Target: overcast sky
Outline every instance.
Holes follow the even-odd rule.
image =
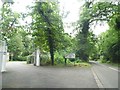
[[[62,12],[64,6],[64,11],[69,11],[70,12],[67,17],[68,18],[64,18],[63,21],[64,23],[68,23],[69,24],[78,20],[79,18],[79,10],[81,6],[82,6],[84,2],[83,2],[79,0],[79,3],[78,0],[59,0],[60,2],[60,8]],[[19,12],[26,12],[26,8],[24,8],[28,5],[32,5],[32,3],[31,2],[36,0],[15,0],[16,2],[15,4],[14,2],[13,9],[14,11]],[[106,31],[108,29],[108,25],[106,24],[104,24],[104,26],[97,25],[94,29],[94,27],[92,27],[94,34],[98,35],[102,32]],[[72,27],[68,28],[66,27],[64,28],[66,33],[73,33],[73,29],[75,28]],[[30,23],[31,18],[30,20],[30,16],[28,19]],[[2,4],[0,0],[0,2],[0,7]],[[25,22],[20,22],[23,23]]]

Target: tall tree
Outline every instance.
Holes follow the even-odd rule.
[[[120,61],[118,57],[120,56],[120,48],[119,50],[120,42],[119,40],[120,36],[119,38],[120,33],[120,29],[118,23],[119,25],[120,19],[120,15],[118,14],[114,15],[113,16],[109,23],[109,28],[110,26],[109,30],[108,30],[105,32],[101,34],[99,38],[100,38],[98,42],[99,43],[100,51],[101,55],[105,58],[102,58],[107,61],[115,62],[116,63],[120,63]]]
[[[17,31],[16,27],[17,29],[18,20],[20,16],[21,15],[15,12],[13,12],[11,8],[13,3],[10,3],[4,2],[1,9],[0,16],[0,26],[1,34],[2,38],[1,36],[2,39],[6,39],[6,40],[12,36],[12,34],[16,32]]]
[[[13,59],[16,60],[21,59],[18,57],[22,57],[26,56],[22,54],[24,53],[28,50],[29,52],[31,51],[29,48],[29,51],[27,47],[28,45],[30,48],[31,44],[30,42],[29,44],[30,39],[29,41],[30,37],[29,39],[26,34],[25,36],[24,34],[28,33],[23,30],[25,29],[19,22],[19,20],[22,18],[21,15],[22,17],[21,13],[16,12],[12,10],[12,7],[14,3],[12,2],[3,2],[2,8],[0,10],[1,10],[0,13],[0,39],[5,40],[7,42],[8,50],[10,53],[10,55],[13,54]],[[28,40],[25,40],[26,39]]]
[[[89,54],[87,53],[89,50],[89,42],[87,38],[88,38],[89,30],[90,26],[89,28],[90,24],[90,22],[89,24],[91,17],[90,16],[90,12],[89,14],[91,7],[91,3],[93,2],[87,2],[89,1],[85,2],[85,3],[83,7],[83,11],[80,15],[80,18],[78,22],[77,21],[78,27],[77,25],[78,33],[76,38],[78,39],[78,46],[77,44],[78,48],[77,53],[79,57],[80,58],[85,61],[88,61]]]
[[[80,15],[80,18],[77,23],[77,28],[76,28],[78,31],[77,37],[78,41],[78,53],[82,55],[82,57],[81,58],[86,61],[88,60],[89,54],[90,53],[85,53],[89,51],[89,48],[87,48],[89,45],[88,35],[90,27],[91,26],[93,22],[102,21],[108,21],[110,20],[112,15],[116,13],[118,13],[119,9],[119,3],[116,4],[108,2],[92,2],[95,0],[86,0],[85,4],[83,5],[83,9]],[[86,47],[85,47],[83,46],[87,46]]]
[[[31,13],[32,15],[33,20],[32,24],[33,34],[36,45],[40,47],[40,48],[50,52],[51,60],[52,65],[54,65],[54,52],[60,47],[59,44],[62,40],[63,28],[62,20],[60,15],[59,12],[58,4],[55,2],[39,2],[35,4],[33,12]]]

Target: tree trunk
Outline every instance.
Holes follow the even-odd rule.
[[[53,40],[51,35],[52,35],[51,29],[49,27],[48,29],[48,40],[50,52],[51,60],[51,64],[54,65],[54,51]]]
[[[51,59],[51,64],[54,65],[54,53],[51,47],[50,51]]]

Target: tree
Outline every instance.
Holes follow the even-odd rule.
[[[7,40],[9,38],[13,35],[13,32],[14,34],[17,30],[18,20],[20,16],[18,13],[14,12],[13,12],[11,8],[13,3],[9,3],[5,2],[7,3],[3,3],[0,14],[1,15],[0,18],[1,22],[0,20],[0,24],[1,36],[2,36],[1,39]]]
[[[21,35],[19,34],[21,33],[16,33],[18,34],[14,34],[10,39],[8,42],[8,52],[9,50],[10,54],[13,54],[13,60],[17,60],[18,58],[22,53],[21,53],[24,49],[24,48]]]
[[[91,6],[90,8],[91,2],[85,2],[83,9],[83,11],[80,15],[80,19],[79,20],[77,23],[77,27],[78,33],[76,37],[78,41],[78,46],[77,44],[78,48],[77,53],[79,57],[80,58],[85,61],[88,61],[89,53],[88,55],[90,43],[89,42],[87,38],[88,38],[89,30],[90,26],[89,28],[90,24],[91,23],[89,23],[91,18],[89,13]]]
[[[33,20],[31,28],[33,29],[33,35],[36,46],[39,46],[40,49],[43,49],[50,52],[51,58],[51,62],[53,66],[54,64],[54,53],[59,47],[60,49],[60,41],[61,43],[63,36],[62,38],[63,32],[63,26],[62,22],[61,17],[59,14],[58,4],[54,2],[39,2],[35,4],[34,8],[32,13],[31,13]]]
[[[81,15],[80,13],[80,18],[77,22],[76,28],[78,31],[77,37],[76,37],[78,40],[78,49],[77,53],[79,53],[79,55],[81,54],[81,56],[79,56],[80,58],[86,61],[87,61],[90,53],[86,53],[89,52],[89,48],[86,47],[90,45],[91,46],[89,41],[88,39],[89,35],[88,37],[90,26],[91,26],[93,22],[103,21],[107,21],[107,22],[111,19],[112,15],[113,15],[119,12],[119,3],[117,4],[112,3],[108,2],[96,2],[98,3],[92,2],[92,0],[87,0],[83,6],[83,9]]]
[[[118,14],[115,15],[114,14],[112,18],[109,22],[109,28],[110,26],[109,30],[107,30],[104,34],[103,32],[100,36],[100,39],[98,43],[100,44],[100,47],[101,53],[104,57],[105,60],[117,63],[120,63],[119,59],[118,61],[119,54],[120,56],[119,52],[120,52],[119,48],[120,42],[119,40],[120,36],[119,38],[120,33],[120,29],[118,25],[119,23],[117,22],[120,22],[120,18],[119,20],[120,15]]]
[[[1,35],[0,39],[5,40],[7,42],[8,50],[10,53],[10,55],[13,54],[13,59],[16,60],[20,60],[23,58],[20,58],[25,56],[25,53],[29,55],[30,54],[32,50],[31,51],[31,46],[30,39],[27,34],[29,33],[24,30],[26,30],[19,22],[19,20],[22,18],[21,15],[22,17],[21,13],[14,12],[12,9],[12,5],[15,3],[9,2],[11,3],[5,2],[4,2],[1,9],[0,16],[0,32],[1,30],[0,35],[1,33],[0,37]]]

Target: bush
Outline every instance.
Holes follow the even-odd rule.
[[[61,64],[64,63],[64,58],[61,56],[57,56],[59,57],[55,57],[55,63],[54,61],[55,65],[57,64]]]
[[[102,63],[106,63],[106,60],[102,59],[101,62]]]
[[[22,57],[23,56],[18,57],[17,61],[18,60],[19,61],[27,61],[27,57],[25,56]]]
[[[106,61],[106,63],[111,63],[111,61]]]
[[[62,53],[55,52],[55,62],[54,60],[55,65],[58,64],[63,64],[64,62],[64,58]]]
[[[78,60],[77,58],[76,63],[78,63],[82,62],[79,58]]]
[[[43,65],[51,65],[51,60],[47,60],[41,59],[41,60],[40,64]]]
[[[76,60],[73,58],[68,59],[72,62],[74,62]]]
[[[13,57],[13,61],[27,61],[27,56],[19,56],[17,57]]]
[[[43,54],[40,56],[41,64],[42,65],[50,65],[51,63],[51,61],[48,55],[49,54]]]
[[[27,56],[27,64],[35,63],[34,62],[34,56]]]

